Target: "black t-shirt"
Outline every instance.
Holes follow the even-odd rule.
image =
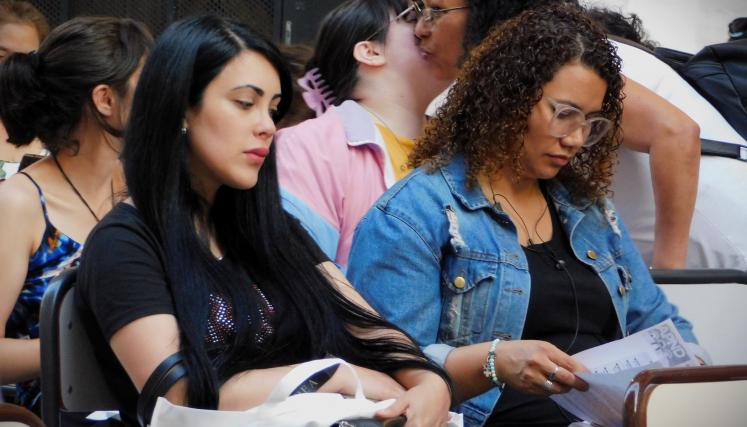
[[[557,212],[552,201],[543,189],[552,221],[553,234],[550,241],[539,244],[534,244],[524,248],[531,278],[531,288],[529,304],[521,339],[547,341],[570,355],[621,338],[618,321],[610,295],[604,283],[595,271],[574,256],[570,243],[560,224]],[[501,396],[487,425],[568,425],[572,420],[550,398],[523,394],[507,386]],[[563,268],[557,267],[559,259],[564,262]],[[578,335],[574,338],[578,320]],[[578,318],[576,311],[576,300],[578,304]]]
[[[96,355],[108,376],[108,380],[123,405],[122,412],[123,420],[128,424],[137,425],[135,417],[138,393],[108,343],[112,336],[124,326],[136,320],[150,315],[165,314],[175,315],[174,303],[166,278],[164,253],[161,245],[145,224],[137,209],[131,205],[122,203],[116,206],[92,232],[84,248],[76,288],[78,306],[92,338]],[[298,316],[288,315],[278,316],[276,312],[284,310],[283,301],[273,301],[255,284],[241,266],[226,259],[215,263],[228,276],[249,286],[251,306],[250,321],[260,322],[254,342],[265,343],[292,334],[298,324],[288,325],[299,320]],[[235,331],[230,312],[230,300],[215,292],[209,292],[209,306],[205,342],[207,348],[229,345]],[[293,217],[289,217],[293,232],[302,239],[317,264],[329,260]]]

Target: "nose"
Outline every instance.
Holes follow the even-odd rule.
[[[561,138],[562,145],[566,146],[579,147],[583,146],[587,136],[582,125],[573,130],[565,136]]]
[[[260,117],[258,122],[254,130],[255,136],[261,139],[269,139],[273,136],[276,131],[276,126],[274,120],[269,112],[263,112]]]
[[[423,19],[421,18],[417,20],[415,27],[415,36],[421,40],[425,38],[430,37],[432,28],[432,26]]]

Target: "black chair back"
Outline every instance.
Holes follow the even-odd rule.
[[[84,413],[102,410],[118,410],[119,406],[116,398],[106,381],[106,377],[96,358],[86,329],[82,322],[75,303],[73,290],[77,275],[77,269],[70,269],[54,279],[45,293],[41,304],[40,325],[42,405],[42,417],[47,427],[56,427],[60,425],[60,415],[64,412]]]

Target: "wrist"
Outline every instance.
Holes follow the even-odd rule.
[[[483,374],[487,380],[491,382],[495,386],[501,390],[505,387],[505,382],[499,378],[496,373],[496,369],[495,365],[496,361],[495,353],[497,345],[502,341],[500,338],[497,338],[492,341],[489,349],[487,355],[485,363],[483,365]]]

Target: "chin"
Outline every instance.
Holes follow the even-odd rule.
[[[256,175],[252,177],[241,177],[234,179],[229,180],[223,184],[237,190],[249,190],[255,187],[258,181],[258,177]]]

